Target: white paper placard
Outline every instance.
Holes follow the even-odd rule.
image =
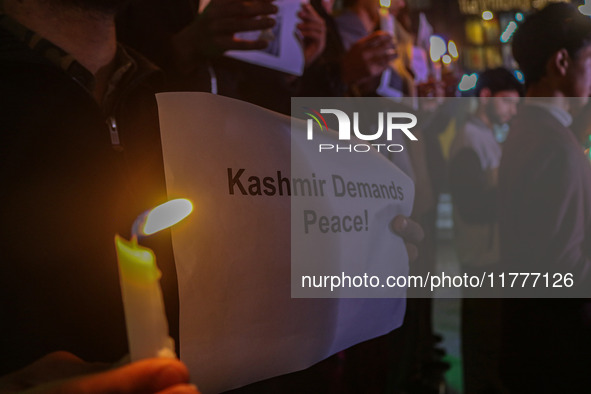
[[[305,368],[345,348],[393,330],[403,322],[405,299],[321,299],[291,298],[291,227],[293,206],[290,196],[256,194],[249,177],[280,172],[293,177],[290,156],[307,154],[307,147],[291,138],[290,118],[243,102],[206,93],[164,93],[157,95],[169,198],[184,197],[194,201],[194,214],[172,230],[180,296],[180,353],[194,380],[204,393],[215,393]],[[406,203],[394,206],[392,202],[363,203],[371,218],[384,209],[389,210],[382,220],[385,224],[398,212],[409,214],[412,204],[413,185],[400,177],[395,166],[381,158],[375,161],[375,172],[394,171],[396,179],[406,185],[409,198]],[[401,253],[406,257],[402,241],[386,230],[381,239],[391,240],[371,259],[388,258]],[[245,172],[242,180],[246,195],[230,182],[242,168]],[[395,272],[407,272],[406,260],[402,258]],[[354,174],[354,170],[338,166],[346,174]],[[340,235],[333,235],[334,244],[339,244]],[[359,208],[348,203],[347,209]],[[376,243],[376,232],[370,235]],[[327,199],[322,206],[331,206]]]

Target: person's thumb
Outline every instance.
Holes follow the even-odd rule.
[[[72,392],[79,393],[92,393],[96,394],[117,392],[122,394],[170,392],[179,393],[198,393],[196,387],[189,384],[189,373],[184,364],[175,359],[158,358],[139,361],[110,371],[89,375],[64,382],[58,391],[64,393]]]

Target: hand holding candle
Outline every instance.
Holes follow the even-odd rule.
[[[391,0],[380,0],[380,4],[381,6],[379,11],[380,29],[381,30],[386,32],[394,37],[395,35],[395,21],[393,16],[390,12],[389,8],[391,4]]]
[[[438,36],[434,35],[430,37],[430,55],[432,62],[435,81],[439,82],[442,80],[441,63],[441,58],[445,55],[446,51],[446,44],[444,40]]]
[[[142,214],[133,224],[132,233],[132,238],[129,242],[116,234],[115,239],[120,275],[120,279],[131,361],[154,357],[176,357],[174,350],[174,341],[169,337],[168,324],[166,318],[162,293],[159,281],[161,274],[157,267],[154,253],[149,249],[138,244],[138,236],[145,236],[150,235],[175,224],[191,213],[193,205],[187,200],[180,199],[170,201]]]

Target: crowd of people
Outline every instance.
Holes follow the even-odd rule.
[[[393,228],[406,242],[412,273],[436,272],[436,213],[439,193],[449,187],[454,203],[455,240],[462,271],[472,274],[484,270],[572,272],[582,288],[591,278],[591,168],[581,146],[587,139],[587,99],[591,92],[591,21],[568,4],[553,4],[527,18],[513,37],[513,53],[525,77],[525,87],[506,68],[483,71],[476,87],[477,109],[456,125],[456,134],[448,153],[443,152],[439,138],[453,118],[462,120],[461,110],[436,99],[447,91],[438,76],[419,82],[411,57],[416,44],[405,1],[393,0],[390,11],[396,19],[394,32],[380,30],[376,0],[347,0],[337,8],[333,1],[312,0],[299,8],[297,28],[303,50],[304,72],[298,77],[223,56],[228,50],[261,50],[269,44],[263,37],[252,41],[237,39],[234,33],[273,28],[278,7],[272,0],[212,0],[206,4],[191,0],[4,0],[0,2],[0,105],[2,109],[0,217],[2,221],[0,257],[1,320],[0,393],[34,389],[40,392],[198,392],[181,361],[154,359],[113,367],[128,351],[113,239],[114,233],[125,234],[136,215],[166,200],[166,192],[155,93],[174,90],[215,92],[289,115],[291,97],[376,97],[383,72],[391,72],[390,86],[408,97],[431,96],[418,110],[423,120],[418,143],[407,143],[403,154],[390,158],[416,182],[416,196],[412,217],[396,217]],[[469,292],[463,301],[462,328],[465,386],[467,393],[584,392],[590,391],[591,308],[587,299],[482,299]],[[409,299],[403,326],[389,334],[347,349],[306,370],[250,385],[235,392],[441,393],[446,365],[431,323],[431,298]],[[165,232],[146,241],[157,251],[171,336],[178,340],[179,299],[170,235]],[[512,123],[506,142],[495,136],[496,125]]]

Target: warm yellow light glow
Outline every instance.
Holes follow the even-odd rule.
[[[380,3],[381,7],[389,8],[391,4],[391,0],[380,0]]]
[[[189,215],[193,209],[192,203],[186,199],[176,199],[167,202],[149,211],[144,225],[140,230],[143,235],[150,235],[167,228],[170,227],[179,222]]]
[[[455,43],[452,39],[448,43],[448,50],[449,56],[450,54],[453,59],[457,59],[459,55],[456,44]]]
[[[490,11],[484,11],[482,14],[482,19],[487,20],[492,20],[494,16],[492,12]]]
[[[438,62],[441,58],[446,52],[446,44],[444,40],[438,36],[434,35],[430,37],[430,57],[433,62]]]
[[[149,249],[138,244],[135,239],[128,241],[116,234],[115,241],[116,249],[121,273],[126,279],[136,283],[150,283],[160,278],[160,272],[156,266],[156,261],[154,253]]]
[[[442,62],[446,65],[447,65],[451,64],[452,60],[451,56],[450,56],[447,54],[445,54],[442,58]]]

